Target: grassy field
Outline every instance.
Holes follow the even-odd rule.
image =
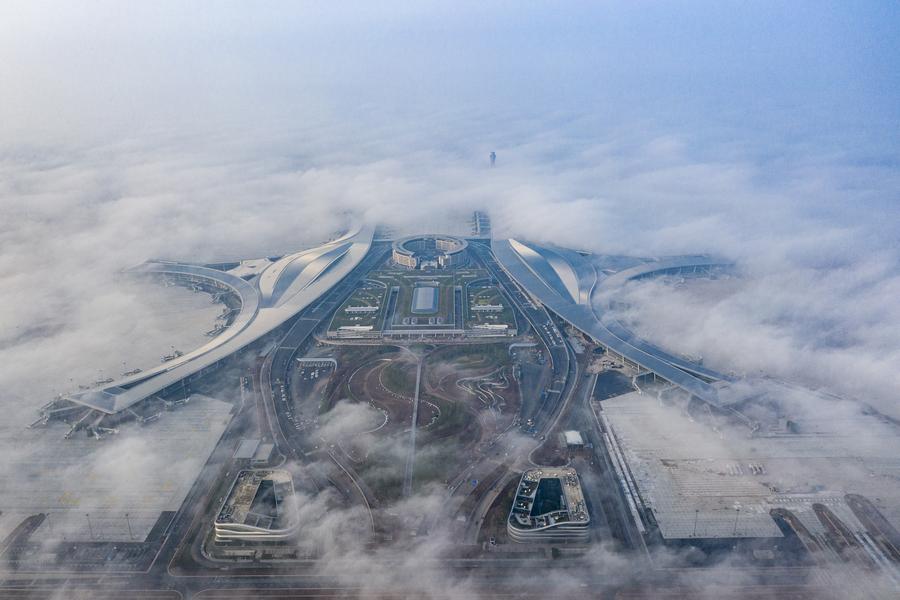
[[[391,391],[397,394],[411,398],[415,395],[416,372],[416,366],[410,362],[393,361],[384,368],[381,375],[381,380],[384,386]]]
[[[389,503],[399,500],[402,496],[402,490],[404,473],[403,464],[397,460],[396,454],[388,450],[389,445],[383,445],[375,448],[369,455],[366,461],[355,467],[356,470],[379,500]]]
[[[443,269],[422,271],[395,268],[376,271],[370,275],[371,279],[384,284],[389,289],[393,287],[400,288],[394,315],[393,324],[398,327],[422,325],[437,326],[433,323],[429,325],[429,318],[441,318],[441,327],[452,327],[454,322],[454,289],[458,286],[465,289],[468,284],[489,277],[485,271],[478,269],[441,270]],[[426,315],[411,312],[413,290],[417,284],[431,284],[436,283],[439,287],[439,300],[437,312]]]
[[[492,343],[457,345],[449,345],[441,347],[433,352],[428,357],[429,362],[434,363],[438,361],[456,362],[460,367],[473,368],[485,367],[493,365],[499,366],[510,362],[508,343]]]
[[[380,329],[385,307],[386,294],[389,289],[371,281],[363,281],[346,302],[336,311],[329,329],[334,331],[340,327],[356,325],[365,326],[371,326],[376,329]],[[354,313],[346,311],[352,307],[378,307],[378,311]]]
[[[467,287],[468,317],[465,327],[470,328],[476,325],[493,324],[505,324],[512,328],[516,326],[513,310],[497,286],[479,283]],[[477,311],[474,307],[503,305],[502,311]]]
[[[458,402],[453,402],[428,395],[423,395],[426,401],[438,406],[441,415],[435,423],[421,427],[423,441],[427,442],[443,438],[454,437],[454,443],[458,446],[474,440],[477,436],[477,432],[480,427],[474,416],[470,413]]]
[[[459,474],[471,456],[465,448],[479,437],[480,428],[476,419],[459,404],[428,396],[428,401],[438,405],[441,411],[441,416],[433,426],[421,428],[417,441],[416,461],[414,467],[414,489],[421,489],[434,482],[444,485]]]
[[[358,402],[362,399],[356,398],[350,390],[347,380],[356,368],[368,362],[397,351],[397,347],[384,345],[374,346],[355,346],[347,345],[340,347],[340,351],[336,358],[338,362],[338,370],[332,376],[325,394],[325,399],[322,404],[322,413],[328,412],[336,402],[344,398],[352,398]]]

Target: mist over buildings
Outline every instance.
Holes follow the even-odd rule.
[[[531,239],[598,253],[655,256],[707,252],[736,262],[740,277],[698,288],[647,282],[631,284],[623,314],[643,336],[725,372],[772,376],[859,400],[900,419],[900,135],[900,10],[891,3],[792,2],[786,5],[700,2],[654,7],[629,2],[523,3],[243,3],[97,2],[83,6],[52,2],[4,2],[0,15],[0,409],[32,412],[70,384],[168,350],[172,336],[210,316],[185,300],[185,323],[163,319],[153,298],[171,298],[172,290],[136,290],[119,281],[118,271],[152,257],[202,262],[278,255],[325,240],[353,218],[385,223],[402,232],[437,230],[478,210],[490,212],[496,236]],[[327,428],[361,428],[372,415],[344,406]],[[359,560],[360,572],[377,584],[388,575]],[[597,566],[616,576],[615,554],[601,553]],[[326,543],[338,525],[326,519],[314,533]],[[417,549],[424,557],[441,555],[437,537]],[[347,539],[335,538],[334,556],[347,559]],[[413,499],[424,512],[437,505],[427,493]],[[315,512],[328,500],[312,498],[303,510]],[[147,341],[140,353],[130,346],[137,335]],[[413,553],[401,574],[416,571]],[[489,168],[489,152],[497,151],[497,167]],[[465,597],[465,585],[445,597]]]

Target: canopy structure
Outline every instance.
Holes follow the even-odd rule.
[[[330,290],[357,266],[369,251],[373,240],[374,226],[362,226],[335,240],[318,247],[287,255],[268,266],[255,281],[250,282],[224,271],[200,265],[166,261],[149,261],[129,271],[138,274],[155,274],[216,288],[233,293],[240,299],[241,306],[238,314],[227,328],[210,342],[192,351],[173,358],[152,369],[91,389],[66,395],[65,399],[110,414],[122,411],[191,376],[213,368],[220,362],[279,327]]]
[[[610,351],[669,382],[701,400],[720,408],[726,403],[720,395],[720,384],[716,383],[724,377],[695,363],[672,355],[635,336],[617,321],[600,313],[590,300],[598,291],[616,289],[631,280],[666,274],[690,273],[716,266],[726,266],[727,263],[703,256],[681,257],[650,261],[603,278],[583,256],[571,250],[543,247],[532,243],[510,239],[492,240],[492,250],[497,260],[506,272],[531,295],[564,320]]]

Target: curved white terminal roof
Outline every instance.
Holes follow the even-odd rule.
[[[288,255],[266,268],[256,282],[251,283],[228,273],[199,265],[158,261],[149,262],[135,268],[133,272],[192,277],[234,291],[241,300],[241,309],[237,317],[225,331],[203,346],[147,371],[114,382],[106,386],[67,395],[68,400],[111,414],[124,410],[182,380],[212,366],[277,328],[323,295],[354,269],[370,250],[375,227],[364,226],[319,247]]]
[[[686,269],[730,266],[729,264],[709,256],[699,255],[697,256],[681,256],[664,258],[650,261],[641,264],[618,272],[606,278],[598,285],[598,289],[609,290],[619,288],[629,281],[664,275],[670,273],[682,272]]]
[[[259,280],[259,289],[264,306],[268,307],[280,305],[294,297],[298,293],[312,284],[331,266],[340,260],[352,246],[352,242],[344,242],[333,246],[325,246],[312,250],[303,251],[289,255],[280,259],[262,273]]]
[[[584,300],[580,278],[573,265],[561,256],[558,251],[511,239],[507,241],[515,251],[528,269],[548,286],[565,301],[576,302],[580,303]]]
[[[674,274],[683,274],[693,271],[723,267],[732,267],[730,263],[705,255],[683,256],[662,258],[646,262],[620,271],[600,281],[595,288],[593,294],[601,295],[618,290],[631,281]],[[639,337],[607,311],[598,316],[605,327],[619,338],[636,348],[652,353],[677,367],[690,373],[711,380],[720,380],[724,378],[720,373],[680,357],[670,354]],[[599,301],[592,304],[596,315]]]
[[[588,279],[583,273],[589,266],[578,253],[558,249],[554,250],[510,239],[492,241],[492,251],[503,268],[534,297],[563,319],[601,344],[645,369],[649,370],[700,399],[716,406],[722,406],[717,389],[696,374],[715,379],[722,377],[709,377],[713,372],[676,358],[648,343],[634,338],[621,326],[615,331],[598,317],[590,304],[591,288],[584,289]],[[706,257],[680,257],[644,264],[608,277],[601,284],[604,289],[610,289],[629,280],[699,266],[709,266],[722,263]],[[573,283],[573,279],[578,281],[577,288]]]

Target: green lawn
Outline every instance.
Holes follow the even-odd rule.
[[[516,326],[513,310],[497,286],[478,284],[467,288],[468,316],[466,326],[470,328],[476,325],[493,324],[505,324],[512,328]],[[503,309],[499,311],[483,311],[473,310],[474,306],[503,305]]]
[[[378,329],[385,309],[385,305],[388,288],[370,282],[364,281],[335,313],[329,329],[333,331],[340,327],[356,325],[365,326],[371,326]],[[360,313],[346,312],[348,307],[372,307],[379,306],[379,311]]]

